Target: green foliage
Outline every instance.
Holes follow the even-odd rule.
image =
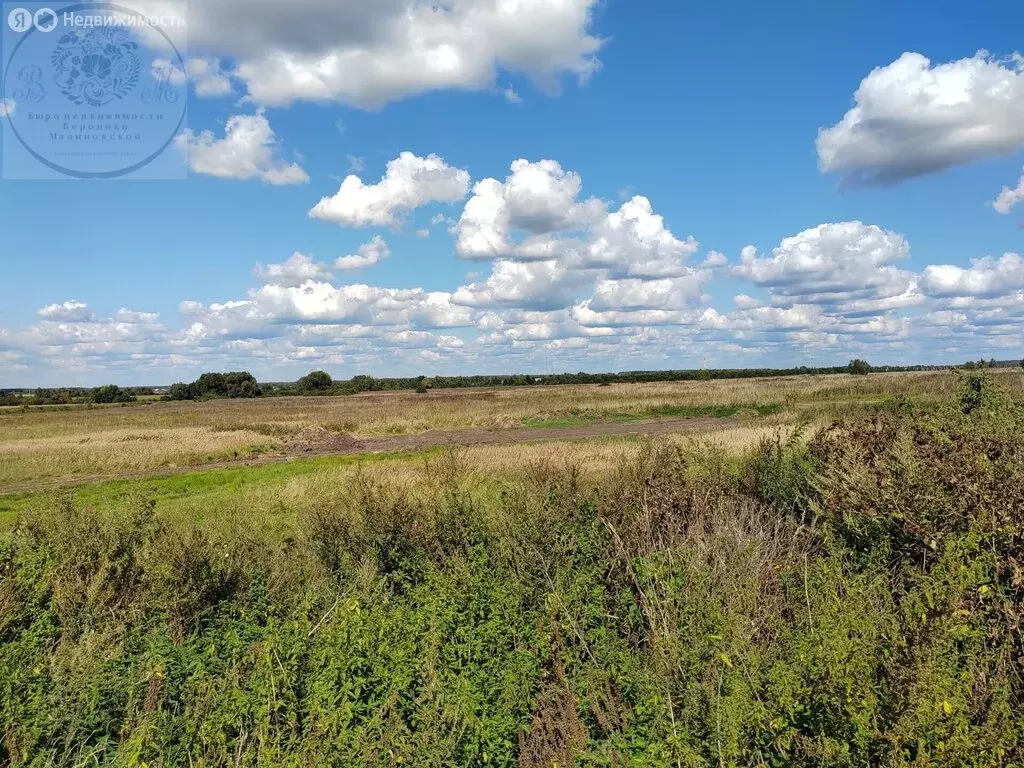
[[[23,397],[20,404],[34,406],[67,405],[84,402],[89,399],[91,391],[86,389],[69,388],[51,389],[37,388],[31,396]]]
[[[811,481],[813,466],[810,456],[803,443],[806,426],[800,426],[785,440],[780,433],[762,438],[746,460],[745,488],[750,495],[764,503],[795,515],[804,508],[812,488]]]
[[[328,391],[332,388],[334,383],[332,377],[327,373],[323,371],[314,371],[299,379],[296,385],[299,391],[305,393],[322,393]]]
[[[21,396],[15,392],[11,392],[0,390],[0,406],[18,406],[23,404],[23,400]]]
[[[176,383],[169,388],[166,399],[171,401],[182,400],[199,400],[211,398],[256,398],[262,396],[262,390],[256,379],[249,372],[234,372],[230,373],[204,373],[192,384]]]
[[[1010,403],[1007,395],[986,372],[982,372],[976,373],[960,373],[957,390],[957,401],[961,412],[968,416],[985,416],[998,419],[1011,415]]]
[[[92,390],[91,395],[92,402],[99,404],[106,404],[135,402],[137,399],[135,395],[128,391],[122,390],[119,386],[111,384],[99,387]]]
[[[12,536],[0,545],[0,763],[13,765],[288,766],[320,765],[569,766],[1009,766],[1024,762],[1022,655],[1024,518],[1024,413],[987,381],[965,376],[958,399],[929,414],[898,407],[822,430],[807,443],[802,434],[766,439],[739,462],[710,447],[644,451],[595,485],[570,466],[540,465],[484,500],[450,453],[430,457],[428,486],[415,491],[364,476],[308,509],[297,530],[275,534],[239,511],[202,526],[171,526],[145,501],[119,514],[61,499],[22,516]]]
[[[848,366],[848,372],[854,375],[867,375],[871,373],[872,367],[869,363],[861,359],[853,359]]]

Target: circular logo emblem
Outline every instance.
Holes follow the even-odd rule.
[[[141,67],[137,42],[125,36],[122,30],[110,27],[100,27],[83,32],[71,31],[61,37],[52,55],[54,81],[71,104],[78,106],[102,107],[116,100],[121,102],[138,87]]]
[[[35,28],[41,32],[49,32],[54,30],[57,25],[57,18],[56,14],[52,9],[46,8],[42,8],[36,12],[33,19]]]
[[[20,33],[28,31],[33,25],[33,14],[25,8],[14,8],[8,15],[8,27],[15,32]]]
[[[1,96],[14,104],[4,128],[10,132],[3,146],[5,178],[53,178],[55,174],[77,178],[112,178],[130,175],[152,178],[184,178],[184,159],[169,146],[185,125],[186,100],[184,19],[170,13],[157,16],[112,3],[83,3],[57,9],[40,8],[33,14],[27,10],[28,28],[15,38],[4,70]],[[14,11],[8,21],[12,29],[26,21]]]

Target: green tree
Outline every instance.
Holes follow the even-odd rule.
[[[299,379],[297,383],[297,388],[303,392],[321,392],[332,389],[334,383],[332,377],[327,373],[323,371],[314,371]]]
[[[351,388],[356,392],[375,391],[380,388],[378,381],[369,375],[357,375],[352,378],[350,384]]]
[[[197,388],[195,384],[179,383],[175,383],[169,389],[165,398],[172,401],[196,400],[198,396]]]
[[[102,404],[136,402],[136,397],[131,393],[121,389],[119,386],[111,384],[95,388],[91,392],[90,399],[95,403]]]
[[[867,375],[872,371],[872,366],[864,360],[860,359],[853,359],[848,366],[848,372],[854,375]]]

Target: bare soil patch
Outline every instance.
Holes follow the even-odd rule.
[[[361,452],[365,449],[363,442],[347,434],[330,431],[318,426],[310,426],[304,428],[297,433],[289,437],[285,442],[287,453],[299,454],[350,453]]]

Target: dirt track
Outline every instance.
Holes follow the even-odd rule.
[[[637,434],[644,435],[674,433],[719,426],[728,421],[723,419],[692,419],[672,418],[655,420],[624,422],[608,422],[570,427],[553,427],[501,429],[466,429],[446,431],[432,431],[419,434],[380,438],[369,438],[356,441],[359,446],[340,453],[414,451],[432,447],[453,445],[464,446],[513,444],[557,440],[576,440]],[[340,452],[327,448],[326,453]]]
[[[0,496],[43,491],[108,481],[163,477],[219,469],[253,467],[311,457],[373,453],[412,452],[437,447],[454,446],[505,445],[546,441],[577,440],[630,435],[651,435],[677,433],[728,425],[732,419],[694,419],[671,418],[643,421],[601,423],[569,427],[553,427],[498,429],[474,428],[445,431],[433,431],[412,435],[358,439],[335,433],[320,432],[313,438],[286,446],[281,452],[252,458],[106,475],[88,475],[23,482],[0,487]]]

